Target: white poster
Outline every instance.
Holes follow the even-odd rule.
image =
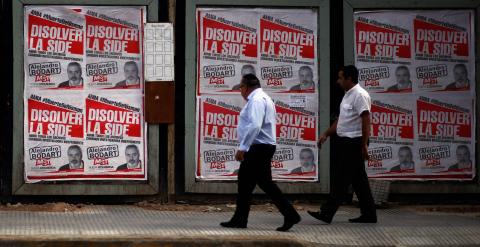
[[[145,42],[144,47],[146,60],[145,77],[147,81],[174,81],[174,31],[173,24],[169,23],[146,23],[144,33],[145,31]]]

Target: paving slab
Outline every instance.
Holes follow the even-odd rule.
[[[467,214],[424,212],[403,208],[378,210],[379,224],[356,224],[348,223],[348,219],[358,216],[358,209],[351,207],[341,207],[332,224],[326,225],[308,215],[305,211],[301,211],[302,221],[289,232],[278,232],[274,229],[283,223],[283,218],[276,212],[252,211],[247,229],[231,229],[219,227],[219,222],[228,220],[231,216],[232,212],[157,211],[129,205],[107,206],[98,205],[79,210],[63,212],[0,211],[0,246],[35,246],[30,243],[46,243],[38,246],[96,246],[95,243],[102,247],[113,246],[317,246],[476,246],[480,246],[480,217],[476,214]],[[90,245],[80,245],[90,241]]]

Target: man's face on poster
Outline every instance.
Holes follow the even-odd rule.
[[[67,152],[68,159],[70,164],[74,166],[78,166],[81,164],[82,156],[81,150],[80,150],[77,148],[69,148]]]
[[[455,67],[454,72],[454,76],[455,82],[462,83],[466,83],[467,81],[467,73],[466,68],[462,66],[457,66],[459,67]]]
[[[412,155],[411,151],[408,149],[400,149],[398,155],[400,164],[408,164],[412,163],[413,158]]]
[[[127,163],[131,165],[131,166],[135,166],[138,164],[139,160],[139,153],[137,148],[132,147],[125,149],[125,155]]]
[[[410,82],[410,75],[408,69],[402,68],[401,68],[396,71],[396,77],[397,83],[402,84],[406,84]]]
[[[468,149],[464,147],[458,147],[456,151],[456,155],[458,163],[466,164],[470,162],[470,154]]]
[[[67,68],[67,74],[70,82],[71,82],[76,85],[80,84],[81,82],[81,76],[82,74],[81,67],[73,64],[74,65],[69,65]]]
[[[313,82],[313,74],[311,70],[306,68],[304,68],[299,70],[299,79],[301,83],[309,83]]]
[[[138,79],[138,69],[136,65],[134,64],[126,64],[124,68],[124,72],[126,80],[131,82],[139,80]]]
[[[314,165],[314,156],[312,152],[306,151],[302,151],[299,156],[300,156],[300,160],[302,168],[303,167],[310,167]]]

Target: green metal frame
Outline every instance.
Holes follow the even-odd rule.
[[[404,0],[400,1],[396,0],[343,0],[343,15],[344,47],[344,58],[345,64],[354,64],[354,37],[353,14],[355,10],[394,9],[470,9],[475,11],[475,18],[474,22],[475,28],[476,62],[476,94],[479,95],[480,75],[480,2],[469,0]],[[476,157],[477,177],[476,181],[463,182],[447,181],[426,181],[422,182],[408,181],[402,181],[394,182],[391,187],[391,193],[464,193],[480,193],[480,179],[478,179],[480,171],[480,165],[478,151],[480,150],[478,134],[480,130],[479,122],[476,118]],[[476,99],[476,116],[479,116],[480,101]]]
[[[24,107],[23,103],[24,81],[24,63],[23,56],[24,49],[23,45],[24,9],[24,5],[85,5],[120,6],[124,5],[147,6],[147,19],[150,23],[158,21],[159,0],[13,0],[12,4],[13,40],[13,55],[14,59],[13,70],[13,104],[14,110],[13,123],[13,158],[12,181],[12,194],[17,195],[146,195],[157,194],[159,191],[159,125],[148,125],[148,136],[147,140],[148,146],[148,180],[144,182],[124,181],[91,181],[85,182],[77,181],[70,183],[48,184],[36,183],[38,184],[26,184],[24,178],[24,146],[23,142],[24,138],[23,128],[24,124]]]
[[[195,179],[195,135],[196,115],[195,111],[196,97],[196,57],[197,53],[196,49],[197,45],[196,30],[196,8],[201,7],[269,7],[312,8],[318,10],[318,29],[319,39],[317,44],[319,48],[319,80],[320,87],[319,112],[320,116],[319,125],[319,131],[329,127],[330,107],[330,34],[329,22],[330,24],[329,4],[329,0],[299,0],[295,1],[283,0],[245,0],[241,1],[233,0],[186,0],[185,28],[185,110],[185,191],[196,193],[237,193],[237,187],[236,183],[226,182],[200,181]],[[301,183],[283,182],[279,183],[279,187],[286,193],[324,193],[329,191],[329,186],[330,146],[327,145],[319,151],[319,182],[315,183]]]

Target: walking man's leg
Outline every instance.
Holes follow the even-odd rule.
[[[357,218],[348,220],[351,222],[358,223],[376,223],[377,219],[375,206],[368,180],[368,177],[365,171],[365,168],[363,158],[361,158],[356,160],[353,167],[352,167],[355,171],[355,175],[353,178],[353,188],[358,198],[361,212],[361,216]]]
[[[246,228],[248,221],[248,217],[250,209],[250,205],[253,191],[256,184],[254,164],[251,163],[251,158],[255,156],[251,154],[254,152],[254,148],[245,154],[245,159],[240,165],[238,176],[238,192],[236,202],[236,209],[234,214],[230,221],[226,222],[222,222],[220,225],[224,227],[239,228]]]
[[[272,181],[271,170],[271,160],[275,151],[275,146],[269,145],[262,145],[262,149],[266,149],[260,155],[263,157],[259,157],[259,163],[257,164],[258,172],[257,182],[259,186],[266,194],[270,196],[273,202],[279,210],[284,217],[284,225],[276,229],[279,231],[286,231],[290,229],[293,225],[298,223],[301,219],[300,215],[297,212],[290,202],[286,199],[281,191],[276,184]]]

